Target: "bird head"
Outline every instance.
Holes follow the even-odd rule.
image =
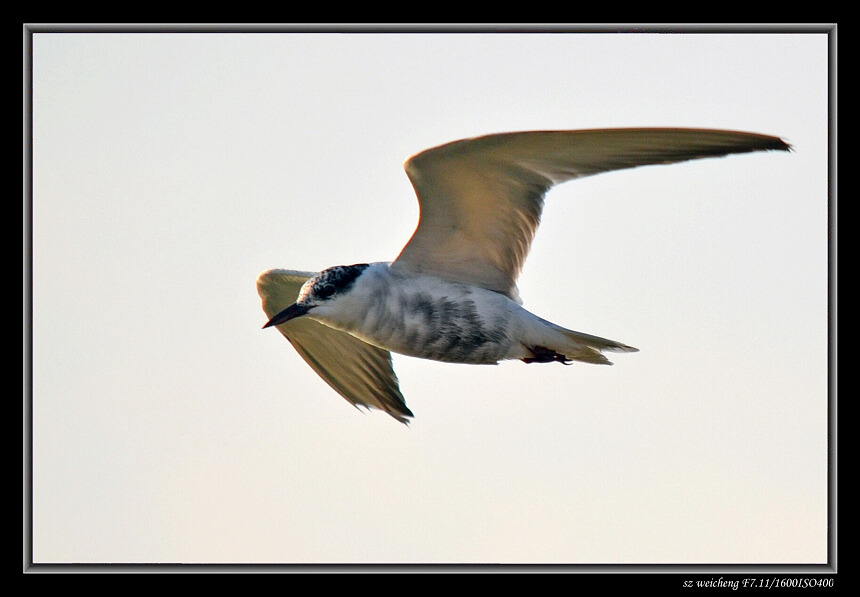
[[[324,270],[315,276],[309,279],[302,285],[295,303],[275,315],[265,324],[264,328],[284,323],[292,319],[305,315],[311,310],[329,305],[349,290],[358,278],[368,266],[368,264],[355,264],[347,266],[335,266]]]

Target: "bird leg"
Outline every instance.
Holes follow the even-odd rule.
[[[566,365],[571,364],[571,360],[566,358],[565,355],[560,354],[548,348],[540,346],[527,346],[528,350],[530,350],[533,356],[520,359],[527,364],[536,363],[540,363],[559,362]]]

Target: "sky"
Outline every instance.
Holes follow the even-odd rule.
[[[821,564],[827,562],[828,250],[828,37],[819,33],[605,34],[355,33],[38,33],[32,43],[32,206],[32,394],[32,490],[33,563],[674,564]],[[414,421],[407,427],[382,413],[356,410],[327,386],[266,322],[255,287],[256,276],[270,268],[318,271],[332,265],[393,260],[415,229],[419,207],[401,165],[414,152],[456,139],[495,132],[631,126],[727,128],[776,135],[793,144],[793,153],[760,153],[604,174],[553,188],[519,286],[526,309],[563,326],[636,346],[641,352],[610,355],[614,366],[505,363],[495,366],[452,365],[394,355],[394,365]]]

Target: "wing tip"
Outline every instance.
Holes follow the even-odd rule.
[[[414,418],[414,415],[408,407],[406,407],[405,403],[387,408],[382,408],[381,406],[364,403],[354,402],[347,398],[354,408],[363,414],[367,414],[376,411],[387,414],[394,419],[408,427]]]
[[[779,151],[794,152],[794,148],[792,144],[777,136],[761,135],[762,139],[762,146],[755,148],[766,151]]]
[[[384,412],[399,422],[408,427],[414,417],[412,411],[406,406],[405,399],[397,388],[397,395],[400,397],[393,400],[383,401],[381,406],[373,405],[374,408]]]
[[[411,422],[414,417],[414,415],[406,409],[408,414],[405,413],[401,415],[395,415],[391,413],[387,413],[391,416],[396,420],[404,425],[404,426],[409,427]]]
[[[780,138],[777,138],[781,146],[774,149],[784,151],[791,153],[795,152],[794,146],[790,143]]]

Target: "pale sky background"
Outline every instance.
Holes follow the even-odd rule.
[[[827,361],[828,39],[825,34],[192,34],[36,33],[33,37],[32,320],[33,556],[34,563],[542,563],[803,564],[827,562]],[[519,284],[526,308],[561,325],[634,345],[640,353],[612,355],[614,367],[538,365],[461,366],[394,356],[403,393],[416,416],[409,428],[378,412],[359,412],[328,387],[266,322],[255,287],[256,275],[272,267],[317,271],[331,265],[393,260],[416,226],[418,206],[401,164],[412,153],[459,138],[508,130],[673,126],[738,129],[780,136],[794,145],[794,153],[762,153],[606,174],[561,186],[549,193],[541,227]]]

